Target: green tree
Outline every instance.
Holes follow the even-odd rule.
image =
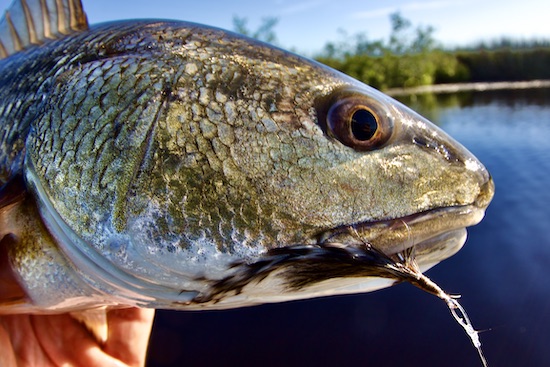
[[[275,17],[268,17],[262,18],[262,22],[258,28],[254,31],[250,30],[248,26],[248,19],[244,17],[234,16],[233,19],[233,27],[234,31],[243,35],[257,39],[266,42],[274,44],[278,43],[277,42],[277,37],[274,29],[278,23],[279,19]]]
[[[409,35],[406,33],[411,26],[411,22],[403,17],[399,12],[390,14],[391,32],[389,39],[388,49],[395,54],[403,54],[408,52],[408,42]]]

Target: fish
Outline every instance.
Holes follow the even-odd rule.
[[[183,21],[147,20],[118,21],[89,26],[81,1],[16,0],[0,23],[0,238],[1,279],[0,313],[40,313],[81,312],[126,307],[186,310],[223,309],[341,294],[364,293],[406,281],[442,297],[453,311],[459,309],[454,300],[426,279],[423,272],[458,252],[466,241],[466,228],[480,222],[494,194],[494,183],[486,168],[473,154],[434,124],[387,95],[322,64],[229,31]]]

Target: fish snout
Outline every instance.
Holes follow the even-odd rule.
[[[418,150],[417,159],[427,159],[431,162],[422,168],[435,173],[440,168],[439,174],[432,177],[437,177],[438,186],[448,191],[456,193],[454,205],[472,205],[480,209],[485,209],[491,201],[494,194],[494,182],[489,172],[479,159],[460,143],[437,126],[415,113],[411,113],[408,115],[404,114],[401,139],[411,144]]]

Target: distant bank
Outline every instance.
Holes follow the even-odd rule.
[[[454,49],[444,48],[434,37],[434,28],[429,26],[413,27],[412,23],[398,13],[390,15],[392,30],[388,39],[370,40],[365,33],[349,36],[338,42],[329,42],[315,59],[378,89],[398,93],[452,92],[460,90],[484,90],[488,88],[526,88],[523,81],[550,80],[550,40],[531,40],[517,41],[505,38],[487,43],[481,43],[468,48]],[[536,87],[538,82],[527,84],[527,88]]]
[[[387,89],[383,92],[392,96],[397,96],[430,93],[453,93],[465,91],[479,91],[505,89],[519,89],[542,88],[550,88],[550,80],[531,80],[529,81],[494,82],[453,83],[429,85],[425,85],[416,87],[404,88],[393,88]]]

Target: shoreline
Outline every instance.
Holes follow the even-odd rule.
[[[550,88],[550,80],[532,80],[528,81],[498,82],[483,82],[463,83],[441,84],[429,85],[407,88],[391,88],[383,92],[391,96],[397,96],[421,94],[432,93],[436,94],[461,92],[468,91],[482,91],[491,90],[514,89],[546,88]]]

